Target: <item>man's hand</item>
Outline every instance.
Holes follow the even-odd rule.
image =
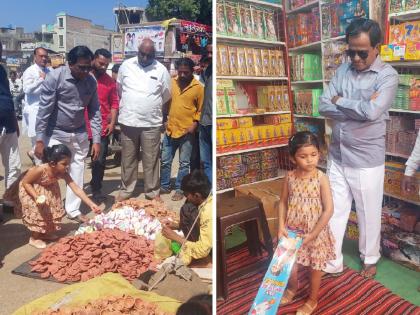
[[[45,146],[43,141],[37,141],[35,147],[34,153],[35,155],[38,159],[42,159],[43,155],[44,148]]]
[[[109,123],[106,128],[105,131],[106,136],[108,136],[113,132],[115,128],[115,124],[111,123]]]
[[[45,79],[46,75],[46,73],[42,71],[40,71],[39,74],[40,78]]]
[[[401,189],[403,194],[406,195],[415,192],[416,188],[416,178],[413,176],[407,176],[405,174],[401,183]]]
[[[335,96],[331,99],[331,102],[336,105],[337,101],[339,100],[341,96],[337,95]]]
[[[198,122],[195,121],[188,129],[187,127],[186,133],[194,134],[198,126]]]
[[[99,156],[100,150],[100,144],[98,143],[94,143],[92,146],[92,153],[91,151],[92,160],[97,160]]]
[[[162,226],[162,235],[168,239],[175,241],[181,244],[183,243],[183,238],[178,235],[177,233],[167,226],[163,225]]]

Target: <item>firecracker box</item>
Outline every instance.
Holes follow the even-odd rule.
[[[238,118],[238,127],[241,128],[246,128],[253,127],[253,121],[252,117],[240,117],[242,118]]]
[[[238,121],[237,119],[229,118],[220,118],[216,120],[217,126],[217,130],[223,130],[234,129],[238,128]]]
[[[405,166],[403,163],[393,162],[385,162],[385,181],[384,190],[385,192],[411,201],[420,202],[419,191],[420,176],[420,172],[417,172],[415,176],[417,180],[414,191],[406,194],[403,194],[401,190],[401,182],[404,175]]]

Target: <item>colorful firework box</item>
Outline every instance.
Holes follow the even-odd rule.
[[[302,243],[302,238],[298,236],[297,231],[288,231],[288,238],[282,238],[279,242],[274,254],[271,262],[256,296],[248,315],[275,315],[286,287],[292,268],[296,258],[297,252]]]

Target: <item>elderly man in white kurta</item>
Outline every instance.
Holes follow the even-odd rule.
[[[121,176],[122,182],[118,200],[123,200],[132,196],[138,177],[139,150],[142,149],[142,159],[144,175],[144,190],[146,198],[159,200],[160,183],[159,174],[159,161],[161,130],[163,117],[162,110],[164,105],[170,100],[171,94],[169,73],[165,66],[155,60],[155,50],[153,41],[146,38],[139,47],[138,56],[124,61],[119,70],[117,81],[118,90],[120,97],[120,108],[118,120],[121,126],[122,159],[121,168]]]
[[[48,59],[48,51],[41,47],[39,47],[34,50],[34,64],[25,70],[22,77],[23,85],[23,92],[25,93],[23,113],[23,132],[26,133],[31,140],[32,148],[34,148],[36,141],[35,123],[39,107],[41,92],[41,86],[49,70],[46,66]],[[40,164],[41,160],[35,157],[31,151],[27,153],[36,164]]]

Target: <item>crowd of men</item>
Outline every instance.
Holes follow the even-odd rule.
[[[93,199],[99,203],[105,199],[102,189],[109,138],[118,123],[121,130],[121,183],[116,201],[121,201],[133,197],[138,175],[138,165],[141,158],[144,175],[144,192],[146,198],[161,201],[160,195],[173,192],[172,200],[180,200],[184,197],[181,187],[182,178],[196,168],[202,168],[211,183],[212,180],[212,79],[211,46],[204,52],[201,60],[206,66],[198,78],[193,77],[196,66],[190,58],[180,58],[176,64],[177,75],[172,77],[165,66],[155,59],[155,48],[152,40],[145,39],[138,48],[138,56],[125,60],[120,66],[114,65],[112,77],[105,73],[112,59],[111,53],[105,49],[99,49],[93,54],[87,46],[76,46],[68,52],[67,64],[54,69],[48,67],[48,51],[38,47],[34,51],[34,64],[24,71],[21,80],[16,78],[16,73],[10,72],[8,81],[4,67],[0,66],[0,152],[5,170],[5,180],[6,190],[21,174],[21,165],[18,145],[19,129],[16,104],[23,98],[22,121],[22,136],[30,137],[32,148],[27,154],[35,164],[41,164],[44,147],[60,143],[64,144],[73,152],[69,173],[79,187],[83,187],[85,161],[90,151],[92,160],[92,178],[90,182]],[[80,211],[81,200],[70,190],[66,189],[65,208],[68,217],[83,223],[87,219]],[[176,151],[179,151],[179,171],[174,186],[171,185],[171,167]],[[12,206],[4,199],[4,207]],[[162,142],[162,128],[164,133]]]

